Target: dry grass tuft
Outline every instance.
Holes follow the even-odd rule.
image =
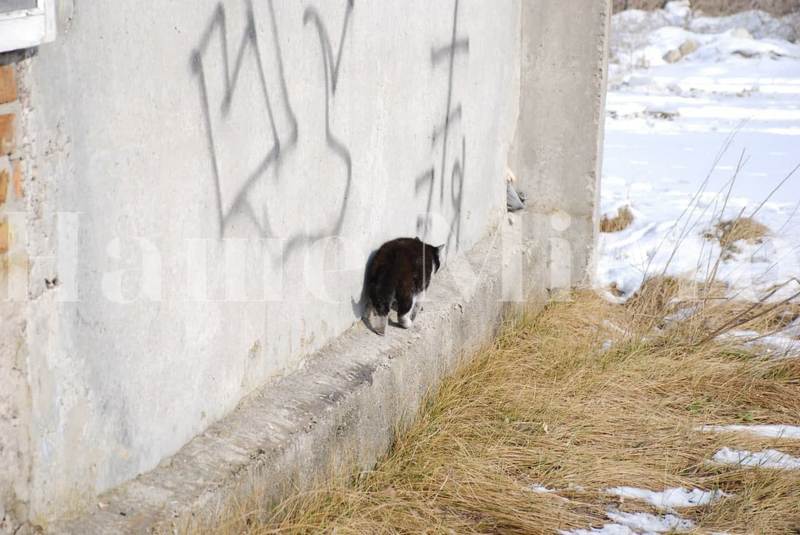
[[[645,332],[654,327],[663,328],[670,324],[674,327],[674,315],[694,316],[702,309],[701,319],[707,320],[713,307],[720,303],[727,310],[730,303],[725,296],[728,289],[725,284],[715,281],[707,283],[664,275],[647,278],[636,293],[624,305],[629,314],[627,321],[635,326],[638,331]],[[679,325],[685,334],[687,327],[697,327],[684,322]]]
[[[671,307],[674,300],[681,291],[681,281],[674,277],[666,276],[656,276],[646,279],[639,289],[626,303],[626,307],[630,310],[634,311],[637,315],[651,317],[659,317],[663,311]]]
[[[800,317],[800,304],[791,302],[785,303],[758,302],[752,303],[735,301],[708,306],[702,318],[705,329],[709,334],[721,329],[725,331],[742,330],[751,331],[762,336],[767,336],[781,333],[791,327]]]
[[[633,213],[628,206],[620,207],[616,216],[610,217],[606,215],[603,216],[600,223],[600,231],[604,233],[610,233],[619,232],[629,227],[632,223],[634,219]]]
[[[552,533],[558,530],[603,525],[608,507],[657,513],[648,504],[620,500],[602,491],[609,487],[626,485],[661,490],[670,487],[720,489],[731,495],[716,504],[679,511],[681,515],[695,522],[700,533],[793,533],[800,525],[800,471],[754,470],[712,465],[707,461],[723,446],[754,450],[772,447],[800,457],[800,442],[698,432],[697,426],[748,422],[800,424],[800,359],[770,360],[716,339],[698,345],[696,332],[704,330],[702,310],[663,329],[635,320],[643,309],[658,317],[682,298],[682,281],[665,278],[645,284],[635,304],[615,307],[591,294],[577,295],[574,302],[549,305],[539,316],[527,316],[506,326],[495,342],[443,383],[438,392],[427,401],[413,426],[399,434],[393,449],[372,472],[334,482],[313,492],[295,495],[272,509],[255,497],[238,503],[208,525],[191,528],[190,533]],[[708,291],[687,300],[699,308],[708,301]],[[556,491],[552,493],[532,492],[531,485],[543,485]]]
[[[724,253],[723,259],[729,258],[732,255],[740,252],[737,242],[743,241],[749,244],[760,244],[765,237],[769,236],[770,232],[769,228],[754,219],[750,217],[741,217],[730,220],[724,220],[717,223],[712,230],[706,232],[704,235],[706,239],[718,241]]]

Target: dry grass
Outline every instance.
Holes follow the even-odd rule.
[[[645,281],[637,292],[626,302],[626,307],[634,312],[637,317],[661,318],[666,310],[671,310],[676,299],[683,290],[682,285],[684,282],[674,277],[666,276],[658,276],[649,278]]]
[[[616,216],[610,217],[606,215],[603,216],[600,223],[600,230],[604,233],[608,233],[619,232],[626,229],[631,225],[634,219],[633,213],[627,205],[619,208]]]
[[[625,304],[628,315],[627,320],[637,332],[662,331],[679,332],[685,343],[704,343],[736,330],[748,330],[765,336],[782,333],[791,327],[800,317],[800,293],[782,301],[775,301],[770,291],[757,302],[735,300],[729,297],[730,288],[718,281],[702,282],[666,276],[655,276],[646,280],[641,287]],[[772,291],[782,290],[785,285],[778,285]]]
[[[751,245],[762,243],[763,239],[771,234],[768,227],[750,217],[740,217],[730,220],[724,220],[717,223],[712,230],[706,232],[705,237],[710,240],[716,240],[720,245],[723,252],[723,259],[729,258],[732,255],[740,252],[737,242],[743,241]]]
[[[716,236],[720,243],[724,246],[740,241],[745,241],[751,244],[760,244],[764,237],[769,236],[769,228],[752,218],[748,217],[741,217],[731,220],[720,221],[716,226],[717,233]]]
[[[723,320],[729,320],[733,317],[741,319],[737,328],[742,328],[765,335],[781,332],[789,327],[800,318],[800,304],[794,303],[783,303],[779,304],[765,303],[746,303],[736,302],[724,307],[719,314],[709,316],[706,321],[708,325],[722,325]]]
[[[701,323],[706,326],[710,318],[726,315],[733,305],[725,296],[728,289],[723,283],[716,281],[705,283],[670,276],[658,275],[646,279],[637,292],[624,304],[629,315],[627,321],[631,323],[638,332],[645,332],[654,327],[679,327],[688,336],[687,329],[696,330]],[[674,315],[689,311],[693,313],[702,312],[696,316],[703,322],[693,321],[690,326],[686,322],[675,324],[673,320]]]
[[[671,323],[669,328],[654,327],[652,319],[663,316],[676,303],[711,304],[708,291],[683,300],[682,282],[665,278],[645,286],[629,306],[613,306],[590,294],[577,295],[575,302],[550,305],[540,316],[529,316],[507,326],[494,343],[444,383],[425,405],[412,427],[400,434],[390,454],[372,472],[334,483],[315,492],[299,494],[270,510],[255,497],[237,504],[208,526],[192,528],[192,533],[553,533],[558,530],[603,525],[608,507],[634,511],[657,511],[643,503],[619,500],[603,492],[606,487],[628,485],[658,490],[678,486],[723,490],[731,496],[712,505],[683,510],[679,514],[696,522],[698,533],[800,533],[800,471],[751,470],[713,465],[707,461],[723,446],[754,450],[770,447],[800,456],[800,442],[698,432],[698,425],[750,422],[800,424],[800,359],[769,360],[721,341],[697,342],[709,328],[702,311]],[[558,490],[550,494],[531,492],[533,483]]]

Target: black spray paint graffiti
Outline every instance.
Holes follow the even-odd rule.
[[[352,179],[352,158],[349,150],[343,141],[332,132],[330,117],[332,102],[337,90],[344,45],[354,7],[354,0],[347,0],[340,38],[336,55],[325,24],[317,10],[310,7],[303,13],[303,25],[312,24],[319,36],[325,83],[325,126],[327,147],[344,163],[345,175],[341,205],[337,219],[325,233],[310,234],[302,231],[288,236],[275,236],[269,223],[268,202],[259,203],[258,212],[247,199],[250,193],[271,169],[278,175],[281,161],[298,143],[299,126],[289,98],[273,1],[268,2],[272,51],[277,73],[277,80],[271,80],[278,89],[271,92],[259,46],[256,21],[251,0],[246,0],[246,28],[233,62],[228,47],[228,34],[225,9],[222,3],[218,4],[215,14],[192,56],[192,67],[199,79],[202,104],[205,113],[208,142],[216,183],[220,236],[224,235],[225,229],[234,215],[243,214],[253,221],[263,236],[285,238],[284,253],[289,253],[301,244],[329,235],[337,235],[342,229],[346,214]],[[230,110],[245,60],[249,58],[256,66],[269,124],[264,126],[271,131],[272,144],[259,164],[236,189],[232,202],[226,205],[223,200],[222,170],[220,165],[212,118],[212,109],[209,95],[207,74],[203,59],[208,54],[212,39],[218,33],[220,41],[224,81],[224,93],[219,111],[223,117]],[[276,119],[275,104],[282,107],[281,111],[288,120],[281,122]]]
[[[448,86],[443,123],[434,129],[432,136],[432,145],[434,150],[441,141],[441,161],[439,171],[439,205],[443,205],[445,201],[445,181],[448,174],[448,158],[452,126],[462,118],[462,106],[460,102],[453,104],[454,74],[457,56],[469,53],[469,38],[458,34],[458,20],[459,0],[455,0],[451,35],[449,44],[431,49],[431,64],[434,69],[446,60],[448,67]],[[454,242],[457,248],[460,244],[461,220],[466,153],[466,139],[462,134],[460,155],[457,154],[449,169],[450,188],[450,202],[453,214],[446,242],[446,248],[449,252]],[[418,222],[418,231],[425,236],[430,231],[428,218],[432,212],[437,172],[435,163],[415,180],[415,190],[418,195],[427,188],[426,220]]]
[[[319,38],[325,78],[325,119],[326,141],[329,148],[344,162],[346,169],[346,175],[339,215],[333,227],[324,234],[309,235],[305,234],[292,237],[287,244],[287,249],[291,250],[301,243],[316,240],[329,235],[339,235],[342,229],[347,210],[352,181],[352,160],[350,151],[342,141],[334,135],[331,129],[330,109],[332,100],[336,92],[343,49],[351,16],[354,6],[354,0],[347,0],[346,8],[336,56],[333,55],[333,47],[326,27],[317,10],[311,7],[306,9],[303,16],[303,22],[304,26],[310,22],[315,26]]]
[[[290,104],[284,73],[282,56],[272,0],[268,2],[270,17],[273,50],[277,64],[278,79],[278,91],[271,96],[257,35],[255,19],[251,0],[246,0],[246,27],[232,65],[228,42],[227,20],[224,5],[219,3],[210,23],[192,55],[192,69],[198,77],[208,139],[208,146],[216,183],[217,201],[220,235],[222,235],[232,215],[240,212],[245,214],[256,224],[263,236],[272,236],[269,220],[269,215],[264,206],[260,215],[255,212],[255,208],[247,201],[248,192],[266,173],[274,165],[279,165],[282,154],[296,145],[298,137],[297,120]],[[242,186],[238,188],[229,207],[224,205],[223,196],[222,177],[212,121],[212,110],[209,96],[207,75],[204,65],[204,58],[208,52],[213,38],[218,33],[220,41],[224,81],[224,95],[220,104],[220,113],[224,116],[230,111],[245,60],[249,58],[254,61],[257,69],[263,97],[266,106],[273,145],[265,148],[265,155],[258,166],[247,176]],[[288,132],[280,133],[274,110],[274,99],[283,107],[289,123]]]

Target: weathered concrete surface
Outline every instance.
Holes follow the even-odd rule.
[[[452,367],[456,355],[488,337],[496,326],[504,302],[518,302],[584,281],[594,234],[608,13],[606,2],[555,1],[494,3],[480,0],[354,2],[346,0],[287,3],[262,0],[145,2],[59,2],[59,39],[24,62],[19,108],[25,133],[19,150],[29,174],[20,232],[27,284],[6,315],[22,350],[13,360],[25,364],[12,381],[21,408],[13,450],[22,463],[0,476],[0,499],[14,492],[18,519],[57,530],[149,525],[174,510],[181,514],[225,498],[250,477],[306,484],[337,460],[368,466],[390,441],[392,426],[415,411],[421,393]],[[363,269],[368,253],[389,238],[416,234],[435,244],[445,243],[451,286],[438,286],[418,328],[380,341],[357,326]],[[523,217],[505,215],[505,169],[510,164],[529,196],[530,212]],[[88,511],[77,524],[51,522]],[[99,495],[129,481],[100,500],[109,507],[95,511]],[[244,397],[258,392],[227,419]],[[0,368],[13,361],[3,353]]]
[[[236,406],[242,397],[267,381],[295,369],[303,359],[347,330],[357,318],[366,255],[389,237],[418,234],[435,243],[447,243],[449,257],[469,248],[505,214],[504,170],[517,114],[519,3],[490,4],[476,0],[368,2],[146,1],[132,3],[74,2],[74,10],[62,10],[60,39],[39,49],[26,82],[31,91],[33,179],[48,192],[30,237],[37,251],[31,265],[28,329],[32,403],[30,500],[32,520],[38,523],[93,502],[99,493],[151,469]]]
[[[606,85],[607,46],[610,29],[611,1],[564,0],[559,2],[522,2],[522,19],[521,88],[519,117],[511,159],[513,169],[520,181],[520,188],[529,194],[529,210],[540,216],[529,220],[524,231],[526,236],[549,241],[550,275],[548,279],[552,291],[584,283],[587,272],[591,272],[597,234]]]
[[[542,273],[545,260],[535,252],[536,243],[515,243],[514,226],[504,223],[468,253],[458,258],[432,284],[428,302],[412,331],[390,328],[385,338],[376,336],[359,323],[313,357],[301,369],[252,395],[230,416],[217,423],[153,471],[97,499],[102,505],[83,517],[51,526],[52,533],[140,533],[156,527],[168,532],[215,511],[242,492],[251,492],[255,485],[265,500],[276,500],[297,489],[307,489],[330,473],[346,474],[357,469],[369,469],[388,448],[396,431],[413,418],[423,397],[459,362],[491,337],[498,326],[506,304],[503,300],[503,248],[515,248],[520,259],[531,258],[524,262],[525,273]],[[528,296],[531,306],[542,305],[546,296],[540,284],[540,293]],[[505,284],[513,286],[521,281],[508,278]],[[520,218],[512,216],[518,226]]]
[[[29,441],[30,401],[25,358],[25,326],[23,310],[16,303],[0,302],[0,534],[9,531],[19,523],[27,519],[27,495],[29,479]],[[0,266],[0,286],[7,282],[6,266]]]

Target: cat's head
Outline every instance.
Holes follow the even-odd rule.
[[[433,246],[423,241],[416,237],[415,240],[423,245],[424,255],[429,255],[433,259],[433,263],[434,273],[438,272],[441,265],[441,261],[445,244],[438,246]]]

